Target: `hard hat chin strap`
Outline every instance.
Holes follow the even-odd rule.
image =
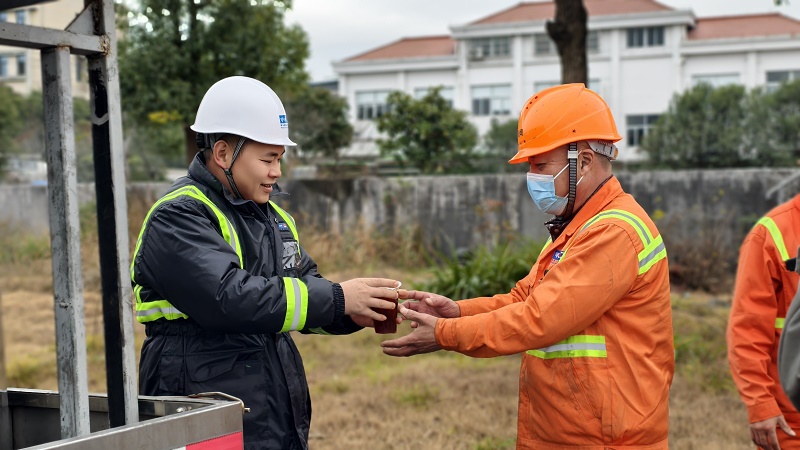
[[[230,164],[227,169],[223,168],[223,171],[230,185],[233,194],[235,198],[242,198],[242,197],[234,181],[233,176],[231,171],[232,167],[240,152],[242,147],[246,141],[246,138],[240,137],[234,150]]]
[[[563,213],[546,222],[545,225],[554,241],[560,235],[573,218],[573,211],[575,202],[577,183],[577,159],[579,153],[577,149],[577,141],[569,144],[568,148],[569,180],[569,189],[567,199],[567,204]]]

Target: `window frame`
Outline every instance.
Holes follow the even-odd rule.
[[[511,115],[511,84],[495,84],[491,85],[477,85],[471,86],[470,93],[470,107],[471,115],[478,117],[507,116]],[[488,96],[477,97],[476,91],[488,90]],[[500,90],[505,90],[505,96],[500,92],[494,92]]]
[[[392,90],[377,90],[355,91],[355,104],[356,120],[363,121],[371,121],[376,119],[381,116],[389,110],[388,103],[385,101]],[[373,96],[372,101],[361,101],[368,96]]]
[[[626,29],[626,48],[632,49],[637,48],[664,47],[666,40],[666,31],[664,26],[653,26],[649,27],[632,27]]]
[[[626,140],[626,145],[630,147],[639,147],[644,139],[652,128],[656,121],[660,118],[661,114],[633,114],[625,116],[626,124],[625,134]],[[635,118],[638,123],[632,123]]]

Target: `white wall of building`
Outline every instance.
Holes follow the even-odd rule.
[[[800,40],[790,36],[781,36],[694,41],[688,40],[688,30],[695,20],[690,11],[662,11],[664,12],[590,18],[589,29],[598,33],[599,49],[588,54],[589,74],[589,87],[597,91],[609,104],[623,139],[620,143],[620,160],[635,160],[644,157],[628,141],[629,118],[635,121],[644,116],[651,118],[665,112],[673,96],[702,80],[720,84],[735,82],[750,88],[766,85],[768,71],[800,71]],[[524,102],[540,88],[559,83],[561,76],[560,60],[557,54],[537,55],[534,34],[544,33],[544,22],[526,24],[502,24],[455,27],[452,31],[457,43],[456,55],[432,58],[428,68],[424,58],[418,58],[405,64],[396,60],[383,60],[336,63],[335,68],[345,86],[340,85],[340,92],[349,99],[352,114],[356,107],[354,93],[361,90],[380,89],[400,89],[412,94],[415,88],[438,85],[454,86],[454,107],[470,112],[470,119],[482,136],[489,129],[492,119],[503,121],[515,119]],[[472,95],[474,86],[511,86],[511,113],[492,116],[472,116]],[[468,39],[489,36],[509,36],[511,56],[471,59],[468,50]],[[627,28],[664,26],[663,45],[628,48]]]

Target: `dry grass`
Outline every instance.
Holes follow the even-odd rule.
[[[332,337],[295,335],[308,372],[314,411],[310,443],[311,450],[363,448],[407,449],[511,449],[515,444],[519,366],[519,356],[480,360],[443,352],[403,359],[384,357],[378,345],[383,338],[367,330],[350,336]],[[731,386],[725,361],[723,334],[730,299],[693,294],[674,298],[676,341],[679,350],[677,371],[670,400],[670,433],[671,449],[703,450],[750,448],[744,408]],[[4,333],[1,344],[5,346],[10,386],[57,390],[53,320],[51,265],[49,259],[34,257],[26,261],[0,262],[0,287]],[[321,272],[338,281],[358,276],[385,276],[401,279],[410,287],[430,276],[418,260],[416,268],[407,255],[377,257],[378,253],[407,248],[410,234],[401,233],[384,242],[371,242],[368,234],[348,237],[358,244],[343,246],[344,236],[321,235],[311,240],[306,232],[303,245],[317,257]],[[96,245],[88,236],[83,247],[83,271],[90,392],[105,391],[104,358]],[[137,347],[142,344],[143,326],[135,325]],[[400,333],[407,333],[407,327],[401,324]],[[349,261],[344,268],[335,261]],[[358,256],[360,250],[370,258]]]

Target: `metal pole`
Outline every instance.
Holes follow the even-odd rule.
[[[133,310],[129,266],[128,226],[119,81],[114,23],[113,0],[87,0],[87,8],[94,8],[95,34],[108,36],[109,50],[104,54],[89,56],[89,81],[91,94],[92,126],[100,263],[101,271],[107,384],[110,427],[116,427],[138,422],[138,406],[136,361],[134,353]]]
[[[48,166],[48,188],[53,277],[58,376],[60,398],[61,438],[74,437],[90,433],[86,347],[84,323],[84,307],[81,264],[76,166],[70,69],[70,47],[56,47],[41,51],[45,126],[45,144]]]

